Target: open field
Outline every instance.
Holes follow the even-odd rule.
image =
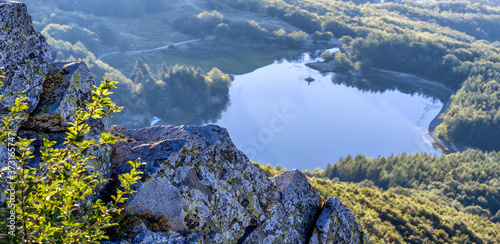
[[[254,43],[250,40],[217,40],[202,40],[202,41],[179,46],[175,49],[169,49],[133,55],[115,54],[104,57],[103,61],[120,70],[124,75],[128,76],[132,70],[137,58],[141,57],[149,66],[154,74],[164,61],[169,65],[181,64],[199,67],[206,71],[216,66],[224,72],[234,74],[243,74],[271,63],[276,59],[301,54],[305,49],[297,49],[283,48],[262,43]],[[175,20],[188,15],[194,16],[203,11],[214,11],[213,6],[207,6],[206,1],[195,0],[187,1],[173,1],[169,9],[161,13],[142,16],[138,18],[111,18],[110,20],[128,42],[128,50],[106,49],[105,53],[117,51],[131,51],[156,48],[170,44],[193,39],[193,37],[180,32],[172,25]],[[226,5],[220,4],[215,7],[226,19],[233,20],[248,21],[253,20],[257,22],[263,27],[271,31],[282,28],[288,31],[295,31],[299,29],[281,20],[265,16],[260,13],[238,10]],[[103,55],[100,53],[95,56]]]
[[[305,51],[304,49],[287,49],[263,44],[239,43],[228,43],[228,41],[213,41],[204,40],[200,41],[178,46],[174,49],[168,49],[132,55],[118,54],[106,56],[103,60],[119,70],[126,75],[130,74],[138,57],[148,64],[153,74],[161,67],[162,61],[169,65],[181,64],[199,67],[208,72],[213,67],[218,67],[222,72],[233,74],[241,74],[249,72],[263,66],[273,63],[275,59],[297,55]]]

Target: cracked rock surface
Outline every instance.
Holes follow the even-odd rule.
[[[138,192],[131,198],[127,210],[133,215],[144,211],[157,215],[168,216],[169,231],[163,234],[174,236],[180,232],[186,237],[198,236],[198,242],[207,243],[331,243],[312,240],[311,235],[326,219],[319,217],[331,212],[329,207],[323,207],[322,199],[300,170],[291,170],[269,178],[249,161],[244,154],[234,146],[225,128],[213,125],[205,126],[161,126],[132,130],[119,126],[114,126],[112,132],[122,136],[127,140],[114,145],[112,157],[112,178],[129,170],[127,161],[139,158],[148,164],[142,169],[146,174],[137,188]],[[334,236],[323,240],[336,240],[332,243],[350,243],[335,238],[342,236],[364,237],[351,212],[344,207],[339,218],[351,221],[341,228],[323,224],[322,233],[315,236]],[[148,232],[143,231],[135,234],[143,238]],[[143,243],[138,238],[131,243]],[[167,241],[160,243],[172,243]]]
[[[34,30],[31,17],[28,14],[27,8],[25,4],[16,1],[4,0],[0,0],[0,75],[5,77],[3,80],[4,84],[0,87],[0,94],[5,96],[0,101],[0,109],[1,113],[5,114],[5,109],[14,104],[14,100],[22,94],[20,93],[26,93],[29,103],[31,112],[35,108],[42,92],[42,87],[48,67],[55,60],[55,54],[42,35]]]

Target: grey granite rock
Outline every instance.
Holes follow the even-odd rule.
[[[309,183],[305,175],[300,170],[290,170],[271,178],[272,182],[278,187],[278,191],[274,193],[274,197],[268,208],[265,221],[252,233],[245,239],[243,243],[307,243],[308,235],[321,208],[322,202],[321,198],[314,188]]]
[[[100,244],[200,244],[207,243],[203,241],[203,237],[200,233],[192,232],[194,233],[183,234],[173,231],[168,232],[170,233],[154,232],[148,229],[145,224],[141,224],[133,229],[134,235],[132,239],[128,241],[124,240],[112,241],[101,241]]]
[[[25,119],[12,127],[20,137],[39,139],[31,145],[36,149],[40,147],[42,138],[47,138],[58,142],[57,146],[60,147],[65,137],[65,127],[70,121],[74,121],[74,116],[77,107],[81,107],[91,96],[92,85],[95,85],[91,72],[83,62],[63,63],[51,64],[55,58],[55,54],[42,36],[33,29],[31,18],[28,14],[26,4],[15,1],[0,1],[0,67],[3,84],[0,88],[0,116],[4,116],[9,105],[13,105],[15,99],[25,93],[28,98],[29,109]],[[89,149],[88,154],[98,158],[90,162],[104,177],[109,177],[111,171],[109,166],[111,147]],[[101,121],[91,121],[92,131],[84,136],[86,140],[99,140],[100,134],[105,130]],[[5,146],[0,146],[0,168],[4,167],[7,160],[6,150]],[[40,157],[32,161],[36,166]]]
[[[365,234],[357,223],[355,218],[350,210],[342,204],[338,198],[329,198],[325,204],[321,213],[317,221],[310,240],[309,244],[321,244],[328,243],[326,244],[341,243],[353,243],[357,244],[362,243],[368,243],[368,235]]]
[[[149,164],[142,169],[146,174],[139,187],[136,195],[132,197],[127,209],[132,214],[142,211],[147,211],[157,215],[168,215],[171,230],[186,233],[201,233],[203,240],[209,243],[306,243],[322,205],[322,200],[316,191],[309,183],[303,173],[298,170],[287,171],[273,178],[267,178],[261,171],[254,167],[242,153],[232,143],[225,129],[217,126],[159,126],[131,131],[119,126],[113,127],[112,132],[119,134],[126,138],[127,142],[121,142],[114,146],[112,161],[114,177],[129,170],[127,161],[139,158]]]
[[[273,199],[276,188],[264,173],[251,164],[248,160],[232,143],[226,130],[217,126],[160,126],[136,130],[127,130],[123,128],[115,127],[114,131],[123,134],[129,142],[121,142],[114,146],[112,158],[114,176],[128,170],[127,161],[139,158],[148,164],[143,170],[146,174],[145,178],[138,188],[138,192],[130,201],[128,209],[131,213],[144,210],[157,214],[165,214],[169,217],[172,230],[187,233],[198,232],[202,234],[205,241],[211,243],[236,243],[240,237],[244,235],[247,228],[259,225],[265,218],[265,212],[267,205]]]
[[[85,101],[89,100],[92,96],[92,88],[95,84],[92,74],[84,62],[67,62],[63,63],[55,63],[50,66],[43,86],[43,92],[40,97],[40,101],[34,111],[30,113],[29,117],[22,125],[23,128],[39,131],[48,132],[60,132],[65,131],[65,127],[67,127],[69,122],[74,122],[74,115],[78,107],[83,107]]]
[[[39,97],[42,92],[42,84],[49,65],[55,58],[55,54],[46,42],[44,37],[34,30],[32,26],[32,19],[28,14],[26,4],[15,1],[0,0],[0,63],[1,75],[5,76],[4,83],[0,88],[0,95],[5,95],[0,100],[0,111],[5,111],[9,105],[13,105],[16,98],[25,93],[29,100],[30,112],[34,109],[38,103]]]
[[[15,99],[25,93],[28,99],[29,107],[29,111],[33,111],[39,101],[39,97],[42,92],[42,85],[49,65],[55,58],[55,53],[46,42],[44,37],[34,30],[31,17],[29,15],[25,4],[18,1],[0,0],[0,82],[4,82],[0,87],[0,118],[6,116],[9,110],[8,107],[14,105]],[[0,168],[6,167],[7,159],[7,147],[0,145]],[[18,123],[12,126],[16,133],[18,129]]]

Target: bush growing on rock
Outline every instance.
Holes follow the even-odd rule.
[[[117,225],[112,217],[120,214],[123,209],[119,206],[124,203],[128,196],[136,192],[130,187],[139,180],[141,172],[136,169],[142,164],[138,160],[129,163],[132,167],[132,171],[119,176],[122,189],[118,189],[111,202],[105,203],[100,199],[95,200],[95,192],[102,188],[106,180],[97,172],[91,163],[97,158],[88,154],[93,148],[106,147],[117,142],[115,138],[105,132],[101,133],[101,137],[98,141],[85,139],[84,135],[90,132],[91,128],[90,121],[99,120],[121,110],[108,96],[116,83],[105,79],[99,87],[95,87],[91,100],[86,103],[85,109],[79,107],[74,116],[74,120],[67,129],[64,149],[55,147],[56,142],[44,139],[40,152],[42,156],[37,168],[31,165],[34,154],[31,144],[35,139],[27,139],[15,136],[14,128],[21,118],[20,114],[27,109],[26,98],[17,98],[14,105],[10,107],[10,114],[1,119],[0,136],[0,144],[8,148],[9,159],[7,166],[2,169],[2,189],[8,189],[4,192],[7,197],[1,208],[8,209],[10,215],[15,220],[7,223],[0,223],[0,228],[4,234],[3,239],[11,243],[96,243],[100,240],[108,238],[103,230],[112,226]]]

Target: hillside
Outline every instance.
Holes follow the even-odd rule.
[[[402,154],[391,157],[367,158],[361,155],[341,159],[336,165],[330,165],[324,170],[304,171],[312,185],[324,196],[336,196],[351,209],[362,227],[370,235],[370,243],[499,243],[500,234],[499,185],[498,153],[485,154],[479,151],[470,150],[460,154],[451,154],[438,157],[425,154],[410,155]],[[261,165],[254,163],[270,176],[287,170],[279,166]]]

